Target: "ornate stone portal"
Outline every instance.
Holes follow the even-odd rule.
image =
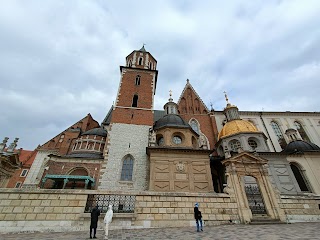
[[[267,165],[268,161],[260,157],[250,153],[246,152],[241,152],[235,156],[227,159],[222,162],[226,167],[227,186],[224,190],[224,192],[229,194],[231,197],[235,197],[238,205],[238,211],[241,222],[245,223],[249,223],[254,216],[249,204],[248,197],[245,190],[245,184],[244,177],[249,176],[255,178],[257,184],[261,194],[263,201],[265,210],[267,215],[272,219],[283,221],[286,220],[284,211],[279,207],[278,200],[279,196],[271,184],[268,173]]]

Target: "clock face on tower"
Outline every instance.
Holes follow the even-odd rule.
[[[182,142],[182,141],[181,137],[177,136],[174,136],[172,140],[173,142],[173,143],[177,144],[181,144]]]

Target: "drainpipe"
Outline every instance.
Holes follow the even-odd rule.
[[[275,153],[276,151],[275,147],[272,141],[269,133],[267,129],[264,121],[262,117],[262,112],[260,112],[260,118],[263,124],[264,128],[266,131],[271,143],[274,150]]]

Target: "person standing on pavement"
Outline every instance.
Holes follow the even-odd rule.
[[[201,211],[199,211],[199,203],[195,203],[194,212],[194,217],[196,221],[197,231],[198,232],[200,232],[200,228],[201,230],[202,231],[203,231],[202,216]]]
[[[98,206],[97,206],[92,210],[91,215],[90,232],[90,239],[92,239],[92,229],[93,231],[93,238],[96,238],[96,230],[97,228],[98,218],[100,215],[100,209],[99,211]]]

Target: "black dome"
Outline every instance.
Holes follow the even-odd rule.
[[[283,152],[290,153],[306,152],[309,151],[320,151],[320,147],[315,144],[308,142],[300,140],[295,140],[297,141],[290,142],[286,147]]]
[[[163,127],[169,127],[186,128],[191,128],[191,126],[187,123],[186,123],[184,119],[183,119],[178,115],[173,114],[169,114],[164,116],[157,121],[156,122],[154,126],[154,130],[156,130]]]
[[[107,131],[102,128],[94,128],[92,129],[87,131],[82,134],[82,136],[85,135],[95,135],[105,137],[107,136]]]

